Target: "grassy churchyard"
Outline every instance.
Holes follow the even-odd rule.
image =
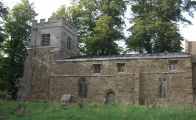
[[[150,107],[152,108],[141,106],[134,106],[112,105],[99,105],[93,104],[85,105],[81,109],[78,105],[74,105],[65,107],[60,104],[56,103],[38,102],[27,102],[19,103],[12,101],[0,101],[0,120],[196,120],[196,108],[188,107],[182,107],[162,108]]]

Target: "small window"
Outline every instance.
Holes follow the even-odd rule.
[[[50,44],[50,34],[42,34],[41,37],[41,45],[44,46],[49,46]]]
[[[118,72],[125,72],[125,63],[117,63],[117,68]]]
[[[169,71],[176,71],[177,60],[170,60],[168,66]]]
[[[68,37],[67,42],[67,49],[71,49],[71,39],[72,38]]]
[[[93,64],[93,72],[96,73],[101,73],[101,64]]]
[[[168,83],[166,79],[167,78],[161,78],[159,79],[160,81],[160,97],[162,98],[166,98],[167,97]]]

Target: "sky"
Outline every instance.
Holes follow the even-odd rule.
[[[38,14],[37,18],[36,19],[46,18],[46,19],[50,17],[52,13],[58,9],[61,5],[69,6],[71,4],[71,0],[29,0],[30,2],[34,4],[34,8],[35,10]],[[185,25],[181,24],[180,27],[180,31],[183,36],[186,40],[192,41],[196,41],[196,15],[195,13],[195,18],[190,18],[191,22],[192,20],[192,25]],[[3,1],[4,4],[10,8],[11,8],[16,4],[19,2],[20,2],[20,0],[0,0],[1,1]]]

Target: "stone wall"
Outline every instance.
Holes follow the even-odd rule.
[[[29,55],[26,61],[23,82],[25,84],[23,96],[29,96],[33,99],[38,100],[60,101],[60,98],[65,94],[70,94],[79,99],[79,80],[83,79],[86,80],[88,91],[86,101],[93,102],[104,103],[107,93],[111,91],[117,103],[132,104],[188,104],[193,102],[193,95],[196,99],[196,57],[196,42],[186,42],[187,49],[185,50],[192,55],[184,54],[169,54],[135,55],[114,56],[98,57],[75,57],[79,55],[78,42],[74,28],[71,26],[63,19],[50,18],[48,21],[42,20],[40,22],[34,21],[33,24],[31,44],[32,49],[29,49]],[[50,44],[47,46],[41,46],[41,34],[50,34]],[[101,73],[94,73],[93,68],[93,64],[101,64]],[[126,66],[124,72],[118,72],[117,67],[117,63],[122,63]],[[71,47],[67,47],[70,45],[67,38],[71,38]],[[195,94],[192,93],[194,87],[194,92]],[[70,59],[74,57],[76,59]],[[162,93],[164,88],[164,94]]]
[[[137,59],[133,58],[117,59],[119,58],[111,59],[96,59],[91,58],[87,59],[70,59],[62,61],[58,61],[54,62],[52,66],[52,70],[50,82],[50,100],[58,101],[63,94],[71,94],[78,97],[78,82],[80,78],[85,78],[88,82],[88,95],[87,100],[94,102],[104,103],[104,99],[108,90],[114,91],[115,95],[116,102],[120,103],[135,104],[173,104],[192,103],[192,71],[191,58],[187,54],[187,57],[182,57],[174,58],[176,57],[168,58],[152,58],[148,59],[144,58]],[[168,82],[168,94],[166,98],[160,98],[160,78],[165,78]],[[169,71],[168,66],[170,60],[177,60],[176,71]],[[102,64],[102,69],[101,73],[93,73],[92,64]],[[121,73],[117,72],[117,63],[125,63],[126,71]]]
[[[196,103],[196,63],[193,63],[192,66],[192,71],[193,79],[192,77],[193,81],[193,93],[194,103]]]
[[[29,98],[33,100],[48,100],[49,96],[49,89],[50,71],[50,66],[51,62],[54,58],[53,57],[54,55],[52,51],[54,51],[54,48],[50,47],[47,48],[44,48],[28,49],[28,52],[29,54],[26,60],[24,75],[23,80],[27,82],[25,83],[29,83],[30,81],[30,84],[26,84],[25,86],[28,86],[30,89],[30,93],[23,98]]]
[[[196,63],[196,41],[186,41],[185,44],[185,52],[186,52],[192,55],[192,62],[195,63]]]
[[[186,41],[186,47],[185,45],[186,48],[185,49],[188,54],[191,54],[192,58],[192,71],[193,79],[192,77],[193,81],[193,91],[194,103],[196,103],[196,41]]]
[[[26,99],[31,96],[31,92],[32,88],[31,89],[32,85],[31,87],[32,79],[32,51],[30,50],[28,50],[28,55],[25,61],[24,66],[24,74],[22,79],[20,79],[20,82],[19,86],[18,93],[17,92],[18,99],[22,99],[22,100]]]
[[[88,89],[86,101],[93,102],[104,103],[108,91],[112,91],[115,96],[115,102],[119,103],[128,104],[164,104],[168,105],[173,104],[190,104],[193,102],[192,75],[192,71],[191,56],[186,54],[180,54],[176,56],[175,54],[142,56],[141,55],[135,56],[125,56],[89,58],[78,58],[72,59],[56,60],[56,55],[58,52],[55,48],[50,47],[46,48],[38,48],[35,50],[31,49],[29,57],[30,62],[27,62],[31,65],[29,72],[26,76],[24,80],[28,80],[31,81],[31,99],[35,100],[39,100],[60,101],[61,97],[65,94],[70,94],[74,96],[79,99],[79,80],[84,78],[87,82]],[[167,96],[163,98],[160,95],[160,79],[164,79],[167,80]],[[93,73],[93,64],[101,64],[101,73]],[[118,63],[125,63],[125,68],[124,72],[118,72],[117,67]],[[171,61],[175,61],[175,69],[170,71],[169,66]]]

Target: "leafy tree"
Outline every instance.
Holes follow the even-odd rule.
[[[5,27],[8,37],[6,43],[6,48],[5,52],[7,55],[4,66],[4,72],[5,70],[4,77],[4,78],[7,82],[8,80],[8,91],[14,100],[15,99],[17,98],[17,94],[18,88],[17,83],[19,80],[23,75],[23,71],[25,58],[27,54],[25,43],[29,41],[30,40],[31,30],[31,23],[34,18],[35,14],[35,13],[32,7],[32,3],[31,5],[28,0],[21,0],[21,2],[13,7],[13,8],[9,13],[7,18],[6,19]]]
[[[86,45],[87,51],[85,51],[89,54],[96,55],[108,55],[119,54],[119,49],[117,43],[116,45],[116,41],[123,39],[122,26],[124,24],[123,17],[124,13],[126,9],[125,1],[121,0],[100,0],[99,2],[99,6],[98,8],[100,15],[97,19],[95,23],[95,27],[93,29],[93,33],[90,38],[92,39],[86,40]]]
[[[72,23],[76,25],[78,32],[78,37],[80,40],[82,47],[81,51],[88,55],[105,55],[118,54],[119,50],[118,46],[115,42],[123,38],[122,30],[122,26],[124,22],[122,18],[126,9],[125,1],[123,0],[80,0],[79,2],[68,9],[67,12],[62,12],[66,9],[62,7],[53,14],[53,16],[64,16],[68,18],[72,21]]]
[[[62,18],[62,16],[66,20],[73,24],[74,24],[74,26],[78,28],[78,32],[82,34],[82,31],[85,32],[83,31],[87,32],[88,30],[88,28],[92,28],[94,26],[90,26],[94,23],[95,25],[95,19],[94,16],[96,15],[92,13],[94,12],[95,14],[96,9],[96,5],[95,0],[80,0],[79,2],[75,4],[70,7],[67,8],[63,5],[59,7],[59,9],[53,13],[51,17]],[[89,26],[91,27],[88,27]]]
[[[99,55],[118,54],[118,47],[116,43],[114,42],[113,41],[112,37],[113,31],[112,31],[110,26],[109,26],[112,21],[112,17],[110,16],[102,16],[96,21],[96,25],[93,30],[94,31],[93,35],[88,38],[85,42],[86,44],[85,49],[86,47],[86,53],[90,55]]]
[[[67,14],[67,12],[66,14],[67,10],[65,6],[63,5],[59,7],[56,12],[52,13],[52,16],[51,17],[59,18],[64,17],[65,18]]]
[[[192,16],[193,14],[193,10],[195,9],[196,1],[188,0],[133,0],[131,1],[132,5],[132,12],[134,13],[134,17],[132,22],[134,23],[130,30],[131,30],[132,34],[128,41],[128,44],[129,48],[140,52],[154,53],[165,52],[177,52],[181,51],[181,42],[184,38],[179,34],[178,22],[185,22],[190,24],[191,23],[184,15],[184,13],[187,13]]]
[[[7,13],[7,9],[3,6],[2,2],[0,2],[0,46],[1,48],[1,44],[4,40],[4,35],[3,31],[2,24],[3,21],[2,21],[5,17]]]
[[[3,65],[4,57],[2,51],[3,53],[3,43],[5,40],[5,35],[3,29],[3,23],[7,13],[7,8],[4,7],[1,1],[0,4],[0,90],[5,90],[6,83],[3,79],[2,77],[4,69],[3,71]]]
[[[53,13],[51,17],[56,18],[63,18],[71,24],[74,24],[78,22],[74,22],[75,18],[74,15],[75,17],[74,12],[76,9],[77,8],[73,8],[76,6],[69,7],[67,8],[63,5],[59,7],[56,12]]]

